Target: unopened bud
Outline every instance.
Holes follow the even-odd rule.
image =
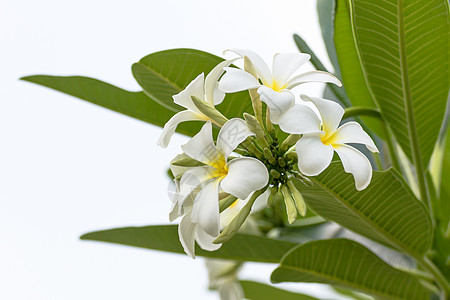
[[[286,166],[286,162],[285,161],[282,157],[278,157],[278,165],[283,168],[284,167]]]
[[[290,134],[283,142],[281,145],[280,149],[282,152],[286,152],[289,148],[291,146],[292,146],[300,139],[301,135],[297,134]]]
[[[263,147],[267,147],[269,146],[263,129],[257,119],[253,116],[247,113],[244,113],[243,116],[247,124],[247,126],[250,130],[256,134],[256,136],[263,146]]]
[[[275,169],[271,169],[270,171],[270,175],[276,179],[280,178],[281,174],[277,171]]]
[[[269,196],[267,200],[267,207],[272,207],[275,201],[275,198],[278,191],[278,188],[274,186],[274,187],[271,188],[271,191]]]
[[[268,160],[270,164],[275,165],[277,164],[277,160],[274,157],[272,153],[269,148],[264,148],[263,152],[266,159]]]
[[[284,197],[284,200],[286,208],[288,220],[289,224],[291,224],[296,220],[297,216],[297,210],[294,199],[291,196],[289,192],[289,190],[284,184],[281,189]]]
[[[305,217],[306,215],[307,209],[306,204],[301,194],[292,182],[292,181],[289,180],[287,183],[290,191],[294,199],[297,209],[301,216]]]
[[[293,161],[298,159],[298,157],[296,153],[297,152],[290,152],[285,155],[285,159],[288,161]]]
[[[195,96],[191,96],[191,98],[194,104],[200,111],[202,113],[207,117],[214,123],[220,126],[223,126],[228,120],[225,116],[220,113],[215,107]]]

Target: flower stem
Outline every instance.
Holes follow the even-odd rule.
[[[382,118],[381,114],[378,109],[367,107],[350,107],[345,109],[345,113],[344,114],[343,119],[358,116],[368,116],[376,118],[382,120]]]

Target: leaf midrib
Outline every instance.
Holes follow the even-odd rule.
[[[328,193],[333,197],[340,203],[349,211],[359,219],[370,228],[372,228],[379,237],[386,240],[393,246],[400,250],[409,254],[414,257],[418,256],[415,253],[408,250],[403,245],[399,244],[397,239],[395,239],[389,232],[385,231],[380,227],[376,225],[376,223],[366,221],[369,219],[365,214],[361,213],[355,208],[351,205],[345,201],[341,199],[341,197],[325,184],[314,178],[312,178],[312,181],[321,186]]]
[[[409,72],[407,64],[405,27],[404,22],[404,0],[398,0],[397,8],[398,10],[398,23],[399,47],[400,67],[402,83],[402,87],[406,111],[406,119],[408,127],[408,132],[411,142],[410,144],[414,162],[416,169],[419,184],[420,188],[421,200],[425,202],[428,198],[426,184],[423,174],[421,177],[421,173],[424,171],[422,158],[420,154],[420,147],[417,134],[417,130],[414,115],[414,110],[412,100],[410,83],[409,82]]]
[[[348,287],[352,287],[365,292],[369,292],[378,296],[389,299],[396,300],[402,300],[405,298],[399,298],[389,294],[386,294],[382,292],[378,292],[377,290],[373,290],[366,288],[362,288],[361,285],[355,284],[352,282],[344,280],[341,280],[338,278],[333,277],[327,274],[322,273],[308,269],[303,268],[299,267],[294,267],[282,265],[278,268],[279,270],[284,269],[292,270],[292,271],[308,273],[314,275],[318,277],[321,277],[336,283],[341,284]]]

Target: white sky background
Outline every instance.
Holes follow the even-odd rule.
[[[130,90],[140,89],[131,74],[131,64],[147,54],[164,49],[187,47],[199,49],[219,55],[226,48],[252,48],[269,61],[273,53],[297,51],[292,38],[293,33],[300,33],[328,65],[317,19],[315,1],[308,0],[168,1],[106,1],[0,0],[0,277],[0,298],[12,300],[93,299],[217,299],[216,294],[207,291],[206,271],[201,259],[192,260],[185,256],[107,244],[80,241],[77,237],[86,232],[117,227],[168,223],[169,202],[166,192],[168,179],[165,174],[170,159],[180,151],[179,146],[187,140],[177,135],[166,151],[155,146],[161,129],[36,85],[19,81],[19,77],[32,74],[81,75],[97,78]],[[243,270],[244,277],[268,281],[273,265],[252,265]],[[320,285],[280,285],[303,290],[312,287],[320,297],[330,297]],[[309,85],[307,92],[320,96],[321,85]]]

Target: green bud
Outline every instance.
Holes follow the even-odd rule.
[[[290,134],[283,142],[281,145],[280,149],[282,152],[286,152],[289,148],[291,146],[292,146],[300,139],[301,135],[297,134]]]
[[[269,134],[274,138],[276,137],[275,130],[271,121],[270,120],[270,112],[268,106],[266,109],[266,127]]]
[[[271,169],[270,171],[270,175],[275,178],[277,179],[280,178],[281,174],[277,171],[275,169]]]
[[[287,184],[292,195],[294,199],[297,209],[301,216],[305,217],[306,215],[307,209],[306,204],[301,193],[298,190],[292,182],[290,179],[287,183]]]
[[[285,159],[288,161],[294,161],[298,159],[298,157],[296,153],[297,152],[289,152],[285,155]]]
[[[269,162],[270,164],[275,165],[277,164],[277,162],[269,148],[264,148],[263,152],[265,157]]]
[[[284,167],[286,166],[286,162],[285,161],[282,157],[278,157],[278,165],[283,168]]]
[[[195,106],[207,117],[214,123],[217,125],[222,126],[229,120],[224,116],[213,106],[195,96],[191,96],[191,98]]]
[[[271,190],[270,194],[267,200],[267,205],[268,207],[272,207],[275,201],[275,197],[278,191],[278,188],[276,187],[272,187]]]
[[[296,205],[294,200],[291,196],[289,192],[289,190],[284,184],[281,189],[284,197],[285,206],[286,206],[288,220],[289,224],[291,224],[296,220],[297,216],[297,210]]]
[[[220,213],[222,212],[229,207],[234,203],[237,201],[237,197],[233,196],[234,195],[230,195],[220,200],[219,201],[219,209]]]
[[[265,191],[263,189],[258,191],[254,192],[250,199],[249,199],[245,205],[222,232],[220,234],[213,242],[214,244],[218,244],[226,242],[234,236],[243,224],[247,218],[250,213],[252,207],[257,198]]]
[[[260,141],[264,148],[269,146],[265,133],[258,120],[253,116],[247,113],[244,113],[243,116],[249,129],[256,134],[257,139]]]

